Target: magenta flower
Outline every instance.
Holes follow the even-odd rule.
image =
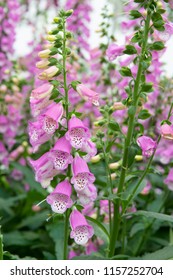
[[[87,154],[83,156],[83,158],[86,162],[90,161],[92,157],[94,157],[97,153],[97,151],[96,144],[91,141],[92,140],[88,140],[85,142],[84,143],[81,149],[82,152],[86,152]]]
[[[91,102],[96,106],[99,106],[99,94],[92,90],[88,88],[83,84],[78,84],[76,88],[76,90],[82,98],[84,98],[87,102],[87,100]]]
[[[31,110],[33,117],[36,117],[43,112],[44,109],[52,103],[52,102],[49,98],[49,96],[47,96],[47,97],[39,99],[35,98],[31,97],[33,98],[30,98],[30,104]]]
[[[49,205],[50,203],[53,212],[61,214],[65,212],[67,208],[69,208],[72,206],[73,202],[70,197],[72,193],[72,188],[68,180],[64,180],[57,185],[53,192],[49,195],[48,195],[46,200]]]
[[[82,192],[78,192],[77,195],[81,204],[84,206],[87,205],[92,202],[96,200],[97,196],[97,190],[95,186],[91,183],[90,183],[87,188],[85,188]]]
[[[72,164],[72,170],[73,176],[71,180],[71,183],[74,184],[74,189],[75,187],[76,191],[81,192],[90,185],[89,184],[89,183],[93,183],[95,179],[94,175],[90,172],[87,164],[81,157],[77,156],[76,156]]]
[[[43,122],[42,122],[38,120],[38,121],[33,122],[29,121],[28,129],[30,140],[30,144],[31,144],[33,148],[33,152],[36,152],[41,144],[45,143],[46,142],[50,139],[51,135],[49,135],[44,131],[42,127],[43,127]]]
[[[173,126],[171,126],[165,123],[165,125],[164,123],[161,127],[161,133],[162,137],[166,139],[173,140]]]
[[[44,83],[44,84],[37,88],[33,90],[32,89],[31,96],[30,98],[41,99],[47,97],[47,96],[50,97],[50,95],[53,89],[53,85],[52,85],[48,83]]]
[[[142,155],[148,157],[152,156],[153,153],[157,146],[157,142],[150,138],[151,137],[144,136],[142,136],[137,139],[137,143],[142,150]]]
[[[73,210],[73,211],[70,216],[70,223],[72,230],[70,234],[70,237],[73,238],[76,243],[80,245],[85,245],[88,241],[93,235],[94,234],[94,230],[92,226],[88,224],[84,216],[77,210]]]
[[[49,159],[49,154],[48,152],[44,154],[40,157],[40,158],[36,160],[32,160],[30,159],[29,161],[35,172],[35,178],[38,183],[39,181],[43,188],[45,188],[49,186],[51,181],[55,175],[56,176],[58,173],[58,171],[54,168],[53,164]]]
[[[57,140],[57,141],[54,147],[50,150],[49,155],[49,156],[53,161],[53,162],[55,169],[59,170],[63,170],[67,168],[69,163],[70,164],[71,164],[73,160],[73,158],[70,153],[72,148],[68,140],[66,140],[65,136],[64,136]]]
[[[8,122],[9,124],[7,117],[3,115],[0,115],[0,133],[2,133],[6,132],[6,131],[8,127]]]
[[[61,103],[57,103],[53,102],[47,109],[44,113],[45,114],[40,115],[40,121],[43,121],[43,130],[48,134],[53,134],[55,131],[59,126],[58,122],[59,122],[63,114],[63,107]]]
[[[68,131],[65,135],[66,139],[70,141],[71,146],[77,149],[81,149],[86,140],[90,137],[89,129],[84,125],[82,121],[75,116],[71,116],[73,117],[69,120],[68,127]]]
[[[0,161],[1,163],[4,159],[5,158],[8,156],[8,152],[3,143],[0,141]]]
[[[167,177],[164,181],[164,182],[172,192],[173,190],[173,168],[171,168]]]
[[[106,54],[109,60],[112,61],[114,60],[119,56],[123,55],[124,47],[125,46],[120,46],[114,43],[112,43],[112,45],[111,43],[106,51]]]

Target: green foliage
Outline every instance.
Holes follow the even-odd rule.
[[[147,119],[152,115],[147,111],[149,110],[144,109],[140,111],[138,115],[138,118],[143,120]]]
[[[159,41],[156,41],[158,42],[154,42],[151,46],[150,44],[150,49],[153,50],[160,51],[164,49],[165,47],[163,42]]]
[[[133,19],[137,19],[138,18],[143,17],[141,13],[137,10],[131,10],[130,13],[131,18]]]
[[[126,67],[122,67],[120,71],[119,71],[122,76],[125,77],[132,77],[132,73],[130,69],[131,68]]]

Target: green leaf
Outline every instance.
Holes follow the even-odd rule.
[[[146,92],[152,92],[153,90],[153,83],[149,82],[151,83],[144,83],[141,88],[141,91]]]
[[[165,48],[164,43],[160,41],[156,41],[158,42],[154,42],[150,47],[152,51],[153,50],[159,51]]]
[[[11,162],[11,166],[17,169],[18,170],[22,171],[22,172],[24,176],[24,181],[29,184],[30,187],[34,189],[34,188],[38,190],[37,191],[41,193],[45,193],[45,192],[41,187],[40,189],[40,185],[39,183],[35,181],[34,173],[33,172],[28,166],[24,166],[16,162]]]
[[[50,51],[50,56],[55,55],[58,53],[58,49],[54,47],[50,48],[51,52]]]
[[[55,220],[55,222],[50,224],[46,227],[49,232],[50,237],[52,238],[55,244],[55,249],[56,257],[58,260],[62,260],[63,259],[63,255],[64,237],[64,223],[63,221]]]
[[[137,19],[138,18],[143,17],[141,13],[137,10],[131,10],[130,13],[131,18],[133,19]]]
[[[144,211],[140,210],[141,211],[137,211],[132,213],[128,213],[123,216],[127,216],[132,215],[138,216],[141,215],[146,217],[144,218],[152,218],[164,221],[165,222],[169,222],[173,223],[173,216],[159,213],[155,212]]]
[[[129,117],[134,115],[136,111],[136,107],[134,106],[130,106],[128,110],[128,115]]]
[[[172,258],[173,258],[173,245],[170,246],[167,246],[162,249],[159,250],[154,252],[155,253],[150,253],[146,254],[140,258],[143,260],[168,260]]]
[[[39,235],[37,233],[25,231],[19,231],[15,230],[17,231],[12,231],[8,233],[4,233],[3,235],[4,239],[4,244],[7,246],[28,246],[32,245],[35,240],[39,240]]]
[[[133,178],[128,184],[127,190],[124,192],[123,196],[124,198],[128,198],[131,195],[135,188],[139,180],[138,178]],[[146,185],[147,183],[148,182],[144,179],[138,187],[138,188],[134,194],[133,196],[133,200],[140,192],[141,194],[141,192]]]
[[[132,43],[138,43],[139,45],[139,41],[140,42],[142,38],[140,33],[138,32],[137,31],[131,40]]]
[[[126,67],[122,67],[120,71],[119,71],[122,76],[127,77],[132,77],[132,73],[130,69],[131,68]]]
[[[48,99],[52,100],[58,97],[60,93],[58,89],[54,88],[52,91],[52,94],[50,98]]]
[[[110,121],[108,125],[109,128],[114,131],[121,131],[120,127],[118,123],[114,121]]]
[[[128,159],[127,164],[128,168],[133,164],[135,157],[138,153],[139,149],[137,145],[136,144],[132,144],[128,149]]]
[[[136,48],[132,45],[126,45],[126,48],[123,52],[124,54],[131,55],[138,53],[137,52]]]
[[[50,211],[46,210],[39,213],[36,213],[35,215],[27,217],[22,221],[21,222],[17,227],[18,228],[28,227],[32,229],[36,229],[42,225],[42,224],[46,223],[46,220],[48,216],[49,212]]]
[[[141,110],[138,115],[138,118],[144,120],[150,117],[152,115],[147,111],[149,110],[143,109],[145,110]]]
[[[85,216],[85,217],[90,223],[93,227],[94,229],[95,235],[99,237],[103,240],[104,240],[107,245],[108,243],[110,238],[109,234],[107,230],[102,223],[99,222],[99,221],[92,218],[88,216]]]
[[[52,57],[48,59],[49,61],[49,66],[52,66],[57,64],[57,59]]]

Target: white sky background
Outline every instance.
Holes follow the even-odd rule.
[[[101,21],[100,13],[105,4],[109,2],[106,0],[90,0],[92,1],[93,11],[91,18],[91,25],[90,23],[91,35],[90,42],[92,47],[94,47],[98,46],[99,40],[99,34],[95,31],[99,29],[99,25]],[[24,25],[18,27],[17,34],[17,38],[15,46],[17,56],[21,56],[29,53],[30,49],[27,44],[33,39],[33,34],[34,30],[29,26],[25,24],[22,24]],[[162,61],[166,63],[165,64],[164,68],[168,76],[173,76],[173,36],[167,43],[167,50],[164,55],[163,54]],[[50,11],[49,14],[48,18],[48,22],[52,22],[51,21],[54,15],[54,11]],[[121,33],[117,32],[116,35],[117,40],[121,42],[122,44],[122,37]],[[34,6],[33,8],[30,12],[29,16],[33,17],[35,12],[34,11]],[[41,25],[45,24],[41,20],[39,25],[37,21],[37,23],[38,27],[36,27],[41,29]],[[119,0],[116,2],[118,3]]]

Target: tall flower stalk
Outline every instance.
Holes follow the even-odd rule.
[[[136,37],[140,34],[142,37],[137,39],[141,39],[140,48],[141,46],[141,52],[138,58],[138,68],[136,77],[134,80],[134,88],[132,92],[132,101],[128,111],[128,118],[129,116],[127,135],[125,139],[123,151],[123,159],[122,164],[119,181],[117,194],[121,197],[121,193],[125,190],[124,187],[125,180],[128,167],[128,162],[129,150],[132,143],[132,138],[134,134],[134,129],[136,121],[136,117],[138,106],[140,95],[140,90],[143,83],[142,76],[144,76],[149,65],[144,66],[144,62],[146,59],[146,57],[150,55],[148,51],[149,46],[148,45],[148,39],[150,31],[151,18],[153,18],[155,11],[155,6],[153,1],[148,1],[148,3],[144,5],[146,9],[147,14],[145,20],[143,17],[144,24],[144,28],[142,33],[137,33],[136,32]],[[115,247],[118,236],[121,219],[120,208],[120,200],[114,202],[114,213],[113,226],[111,236],[109,253],[109,257],[112,257],[114,254]],[[132,76],[131,70],[124,67],[121,71],[122,76]],[[139,17],[143,16],[139,13],[138,16],[136,11],[134,9],[133,13],[134,17]],[[134,35],[135,40],[131,39],[134,43],[136,39]],[[140,183],[144,177],[143,175]],[[152,161],[152,158],[149,160]]]

